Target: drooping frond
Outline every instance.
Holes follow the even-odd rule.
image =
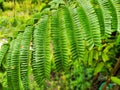
[[[113,6],[115,11],[114,12],[116,11],[117,17],[116,15],[117,21],[117,26],[116,27],[118,32],[120,33],[120,0],[111,0],[111,2]]]
[[[79,4],[78,10],[79,18],[80,22],[81,20],[81,25],[82,25],[86,35],[84,36],[87,38],[85,38],[87,42],[88,48],[91,49],[94,47],[92,46],[99,46],[101,42],[100,27],[98,19],[94,9],[89,2],[90,1],[84,0],[77,0]]]
[[[64,21],[63,22],[63,23],[65,27],[66,33],[68,38],[69,44],[67,45],[70,45],[70,50],[72,59],[75,60],[82,60],[84,52],[84,48],[85,48],[83,37],[84,37],[82,29],[80,25],[80,23],[78,15],[75,13],[74,14],[75,11],[71,9],[66,6],[63,6],[61,12],[62,10],[62,17]]]
[[[7,56],[7,84],[9,88],[9,90],[13,90],[13,87],[11,77],[12,77],[11,70],[11,66],[12,68],[11,63],[11,56],[14,44],[14,40],[12,40],[10,44],[10,46]]]
[[[52,41],[53,48],[54,60],[55,58],[54,62],[55,60],[56,70],[59,71],[67,71],[68,65],[68,47],[70,47],[66,45],[68,44],[67,41],[66,35],[64,22],[62,16],[61,18],[61,14],[62,14],[60,10],[55,11],[57,10],[53,11],[52,12],[51,23],[51,27]]]
[[[71,10],[72,13],[71,14],[73,17],[73,24],[75,35],[75,41],[76,43],[78,56],[79,60],[83,60],[83,59],[85,52],[85,38],[84,40],[85,36],[85,35],[83,27],[80,21],[80,18],[76,8],[72,9]],[[74,57],[75,56],[77,55],[73,54],[76,52],[72,52]],[[73,49],[73,51],[74,51],[74,50]]]
[[[12,70],[11,66],[12,68],[11,61],[11,56],[14,44],[15,41],[13,39],[10,44],[10,46],[7,57],[7,80],[8,90],[13,90],[12,79],[11,80],[12,75],[11,70]]]
[[[102,11],[103,16],[104,20],[104,24],[105,32],[106,35],[110,35],[112,32],[112,18],[111,13],[109,9],[110,7],[108,1],[109,0],[98,0],[98,5],[99,3],[100,8]],[[100,18],[99,17],[99,19],[100,19]]]
[[[33,51],[34,49],[33,54],[32,66],[33,70],[34,78],[38,85],[41,87],[41,86],[45,81],[45,80],[49,78],[50,72],[50,28],[49,30],[50,26],[49,24],[50,24],[48,15],[43,15],[41,19],[40,19],[38,24],[35,28],[33,38]]]
[[[8,50],[9,46],[8,44],[3,44],[0,51],[0,67],[1,65],[1,64],[4,58],[5,57]]]
[[[111,28],[111,22],[109,22],[109,24],[107,21],[105,18],[106,18],[106,13],[105,15],[106,12],[105,13],[103,8],[101,8],[101,7],[98,1],[99,0],[92,0],[92,4],[94,8],[98,18],[100,26],[101,36],[103,36],[111,34],[111,31],[110,33],[109,28]],[[109,20],[111,21],[111,19],[109,16],[108,19]],[[108,24],[107,27],[106,24],[107,22]],[[108,28],[108,29],[107,30],[107,28]]]
[[[111,0],[92,0],[92,4],[95,10],[99,20],[101,31],[102,36],[108,36],[114,31],[118,31],[117,28],[118,30],[119,22],[117,10],[118,10],[116,7],[115,0],[114,2]]]
[[[24,90],[29,90],[30,86],[29,88],[29,67],[30,61],[29,61],[30,47],[30,43],[32,35],[32,27],[27,27],[24,32],[23,35],[20,48],[20,57],[19,55],[20,63],[20,69],[21,79],[23,86]]]
[[[13,47],[13,49],[11,53],[11,81],[14,89],[12,90],[19,90],[20,88],[20,65],[19,56],[20,48],[20,44],[22,36],[22,33],[20,33],[15,40]]]
[[[112,19],[112,26],[111,27],[112,31],[117,31],[118,22],[117,19],[118,21],[116,9],[112,1],[110,0],[106,0],[109,6],[109,8],[108,6]]]

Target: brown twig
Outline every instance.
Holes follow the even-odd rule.
[[[111,76],[110,76],[107,78],[106,83],[103,87],[102,90],[106,90],[107,87],[110,82],[110,79],[112,75],[113,77],[115,75],[120,66],[120,57],[119,57],[112,71],[111,70]]]
[[[120,66],[120,56],[116,63],[113,70],[112,71],[112,76],[115,75]]]

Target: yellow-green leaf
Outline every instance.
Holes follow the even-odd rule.
[[[105,62],[109,60],[109,58],[106,53],[102,53],[102,58],[104,62]]]
[[[119,85],[120,85],[120,79],[117,77],[112,76],[111,79],[113,82]]]
[[[98,64],[94,71],[94,75],[95,75],[99,72],[101,71],[104,66],[104,64],[105,63],[102,62],[98,63]]]

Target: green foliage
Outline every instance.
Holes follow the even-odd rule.
[[[56,12],[56,10],[54,10],[52,11],[51,24],[51,32],[52,38],[53,52],[55,61],[56,69],[56,70],[61,71],[65,71],[65,73],[68,69],[68,50],[67,46],[68,42],[67,44],[66,31],[65,33],[66,28],[64,23],[61,22],[65,22],[64,21],[62,17],[62,12],[60,10]]]
[[[0,52],[0,66],[1,68],[2,61],[3,61],[5,57],[9,46],[7,45],[9,44],[5,44],[3,45],[2,46]]]
[[[11,54],[11,80],[13,88],[16,90],[18,89],[19,90],[20,88],[20,62],[19,58],[20,50],[20,45],[22,37],[22,33],[20,33],[16,39],[14,44],[13,47],[14,47]]]
[[[54,0],[48,4],[48,7],[40,8],[41,12],[39,12],[26,21],[23,20],[23,23],[18,22],[17,18],[15,18],[11,25],[13,27],[18,28],[16,32],[16,37],[12,38],[9,48],[8,53],[7,52],[8,46],[5,50],[1,51],[0,63],[3,60],[7,53],[7,60],[3,63],[7,65],[7,84],[9,90],[31,90],[30,85],[31,78],[28,76],[34,76],[33,81],[36,81],[37,85],[34,85],[42,90],[56,89],[75,90],[89,90],[91,86],[94,82],[92,84],[92,78],[100,72],[100,76],[98,76],[98,81],[101,80],[101,76],[107,77],[111,77],[112,83],[119,84],[119,79],[113,75],[117,74],[112,72],[116,69],[115,71],[118,71],[118,68],[114,68],[115,64],[118,60],[120,52],[119,53],[120,47],[119,49],[120,43],[119,26],[120,12],[119,14],[120,9],[119,4],[120,4],[119,0],[78,0],[72,1]],[[8,21],[4,21],[7,23],[1,25],[2,28],[7,26]],[[23,26],[22,30],[19,29],[19,24],[22,24]],[[56,85],[56,87],[53,86]],[[5,20],[1,21],[2,22]]]
[[[45,83],[46,79],[49,79],[50,73],[50,27],[48,14],[47,16],[46,14],[42,16],[44,17],[40,19],[37,26],[35,28],[33,36],[33,54],[32,65],[34,77],[37,83],[40,87]]]
[[[85,27],[84,31],[86,35],[85,40],[86,38],[88,48],[91,49],[95,46],[99,46],[101,42],[100,38],[101,39],[100,35],[101,37],[100,32],[100,27],[96,13],[94,9],[90,3],[88,1],[84,0],[85,1],[81,0],[77,0],[79,1],[80,8],[82,8],[78,11],[80,16],[80,17],[79,21],[80,19],[83,27],[84,29]]]
[[[12,65],[11,64],[11,58],[13,47],[15,41],[13,39],[10,44],[9,50],[8,53],[6,63],[7,61],[7,84],[9,88],[9,90],[12,90],[13,88],[12,82],[11,79],[12,75],[11,70]]]
[[[76,14],[77,13],[71,13],[76,11],[74,11],[74,10],[66,6],[65,8],[65,6],[61,9],[63,13],[62,16],[62,17],[64,21],[63,21],[65,24],[65,31],[64,31],[67,35],[68,40],[68,44],[70,47],[70,51],[71,59],[75,61],[76,60],[82,60],[83,58],[84,52],[85,46],[84,48],[84,43],[82,33],[83,35],[81,28],[82,27],[78,25],[80,24],[78,17],[79,18]]]
[[[30,43],[32,36],[32,30],[33,28],[29,26],[29,27],[26,28],[24,33],[23,34],[22,40],[21,41],[20,50],[20,54],[19,58],[20,62],[20,69],[21,79],[23,86],[25,90],[29,90],[30,85],[29,84],[29,71],[30,67],[29,69],[30,61],[28,60],[30,60],[29,56],[30,52]]]
[[[112,76],[111,79],[112,81],[119,85],[120,85],[120,79],[116,77]]]

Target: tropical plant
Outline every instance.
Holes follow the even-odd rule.
[[[110,85],[114,85],[114,83],[119,84],[119,76],[114,76],[118,72],[120,57],[118,56],[120,48],[119,49],[120,41],[120,1],[118,0],[68,0],[70,1],[62,0],[53,0],[45,7],[36,15],[38,16],[37,21],[31,24],[26,25],[26,28],[23,32],[19,31],[17,37],[12,39],[9,46],[9,50],[7,52],[8,45],[4,51],[1,51],[1,55],[0,62],[7,61],[3,63],[8,65],[5,66],[6,69],[7,85],[6,89],[11,90],[31,90],[30,86],[31,80],[30,76],[34,75],[34,80],[37,84],[35,89],[46,90],[54,90],[56,87],[53,88],[52,80],[58,87],[56,88],[59,90],[59,85],[62,90],[89,90],[89,89],[93,90],[94,89],[89,87],[94,86],[94,79],[92,80],[97,75],[97,81],[101,81],[101,76],[107,77],[102,81],[105,83],[100,83],[97,89],[93,88],[96,90],[99,88],[99,90],[106,90]],[[36,18],[32,18],[33,21],[36,21]],[[7,57],[4,60],[3,57]]]

